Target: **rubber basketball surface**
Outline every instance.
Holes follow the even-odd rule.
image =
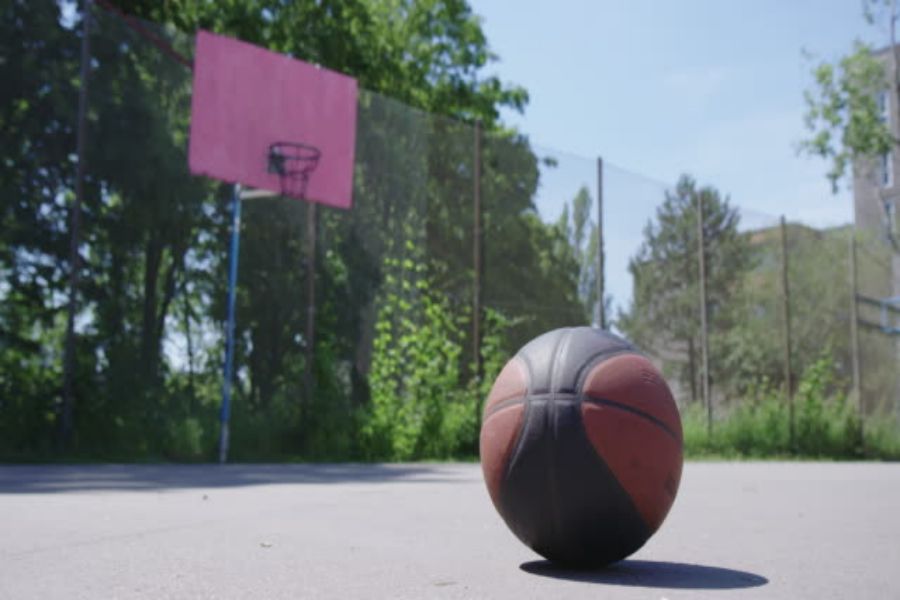
[[[598,565],[617,561],[637,551],[660,526],[673,503],[680,480],[682,465],[682,434],[680,417],[668,386],[654,365],[625,340],[601,330],[584,327],[550,331],[527,344],[501,371],[486,402],[480,441],[482,469],[491,499],[508,526],[525,544],[552,561],[578,565]]]

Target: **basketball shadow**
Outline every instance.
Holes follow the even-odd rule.
[[[719,567],[661,561],[627,560],[594,570],[581,570],[557,566],[547,560],[525,562],[520,565],[520,569],[530,574],[559,579],[599,584],[656,588],[687,589],[733,589],[757,587],[768,584],[768,579],[753,573]]]

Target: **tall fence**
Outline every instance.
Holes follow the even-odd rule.
[[[900,291],[897,252],[889,241],[890,222],[876,221],[821,229],[742,206],[725,196],[687,179],[670,185],[612,166],[604,174],[605,213],[603,235],[607,252],[607,288],[613,291],[614,326],[633,340],[663,368],[686,418],[690,443],[702,445],[718,427],[732,438],[717,443],[750,446],[764,436],[770,452],[836,453],[835,448],[816,448],[822,437],[831,437],[833,444],[857,444],[864,452],[867,442],[857,435],[879,437],[900,426],[900,338],[896,337],[900,313],[888,300]],[[741,431],[727,431],[737,412],[741,420]],[[748,432],[748,422],[768,431]],[[702,231],[697,228],[703,206]],[[701,278],[701,247],[705,272]],[[705,303],[706,333],[702,324]],[[836,431],[817,431],[830,426]]]
[[[503,362],[526,340],[555,327],[603,323],[632,340],[664,369],[687,419],[713,429],[737,410],[778,405],[788,448],[804,435],[804,416],[825,401],[853,407],[847,415],[897,426],[900,389],[897,340],[883,324],[895,316],[879,300],[898,293],[896,256],[879,232],[843,227],[819,230],[747,210],[689,180],[661,183],[595,158],[578,157],[536,146],[525,137],[418,111],[385,96],[364,91],[359,98],[353,210],[310,209],[299,201],[266,197],[243,201],[236,310],[231,456],[235,459],[284,458],[329,459],[464,456],[475,452],[481,401]],[[192,72],[177,56],[191,57],[192,37],[95,8],[90,39],[82,156],[77,153],[82,30],[53,3],[13,3],[2,22],[4,54],[0,116],[6,141],[0,172],[0,457],[16,460],[58,454],[101,458],[213,459],[220,428],[231,186],[190,175],[186,155]],[[65,384],[66,330],[73,266],[76,280],[69,390]],[[72,208],[79,197],[80,232],[77,261],[70,260]],[[84,170],[82,194],[76,194],[79,164]],[[71,428],[64,428],[67,405],[71,410]]]

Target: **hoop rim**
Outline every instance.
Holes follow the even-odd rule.
[[[299,142],[277,141],[269,145],[267,157],[268,161],[268,166],[267,170],[271,173],[275,173],[282,177],[306,176],[316,168],[321,155],[319,148],[311,145]]]
[[[269,145],[269,154],[279,153],[283,153],[287,150],[294,151],[294,155],[288,154],[284,154],[284,158],[303,159],[313,160],[321,157],[321,151],[315,146],[299,142],[277,141]]]

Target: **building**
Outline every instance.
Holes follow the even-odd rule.
[[[857,231],[861,238],[877,247],[877,251],[886,264],[881,281],[871,281],[863,282],[871,292],[881,298],[900,296],[900,147],[874,160],[857,160],[853,166],[853,184],[854,220]],[[900,139],[900,97],[897,86],[888,85],[876,95],[876,100],[883,119],[889,126],[894,137]],[[894,62],[890,47],[875,52],[875,56],[884,64],[886,81],[892,81]]]

